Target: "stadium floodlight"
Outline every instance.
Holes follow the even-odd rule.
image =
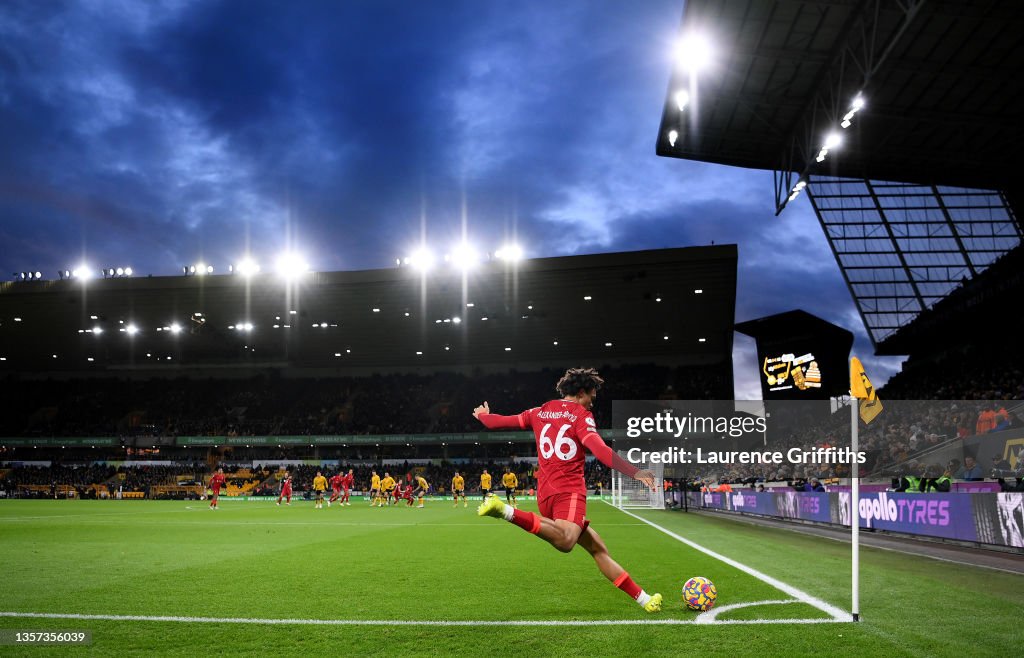
[[[403,259],[404,264],[409,265],[425,273],[433,267],[435,263],[435,258],[431,251],[425,246],[421,246],[415,250],[407,257]]]
[[[197,273],[197,269],[195,265],[192,265],[188,267],[188,273],[193,275]]]
[[[243,276],[251,276],[259,272],[260,268],[259,264],[250,258],[246,257],[231,267],[232,273],[239,274]]]
[[[830,150],[836,148],[842,144],[842,136],[837,132],[831,132],[826,138],[822,147],[815,158],[816,162],[820,163],[824,161]]]
[[[98,335],[103,333],[104,329],[103,328],[99,326],[95,326],[94,328],[93,326],[92,332],[94,335]]]
[[[678,131],[674,130],[669,131],[668,136],[670,146],[674,147],[678,139],[678,135],[679,135]]]
[[[690,95],[687,89],[681,89],[674,94],[674,99],[678,108],[680,112],[684,111],[688,104],[690,100]]]
[[[117,267],[115,271],[117,276],[123,276],[125,272],[124,268],[120,267]]]
[[[504,245],[494,253],[498,259],[508,262],[515,263],[521,261],[524,256],[523,248],[517,244],[511,243]],[[472,307],[472,304],[467,305]]]
[[[36,271],[35,273],[35,277],[37,280],[42,279],[42,274],[40,271]]]
[[[788,199],[788,202],[792,202],[801,192],[807,185],[807,181],[801,178],[794,186]],[[695,290],[695,293],[700,294],[703,290]]]
[[[843,120],[840,125],[844,129],[849,128],[856,113],[864,107],[865,101],[862,95],[859,92],[853,100],[849,111],[844,115]]]
[[[456,316],[452,318],[452,323],[456,324],[460,324],[461,322],[461,318]]]
[[[176,323],[172,323],[169,328],[170,332],[173,334],[178,334],[181,332],[182,328],[180,324]]]
[[[479,256],[475,249],[468,243],[462,242],[453,248],[447,258],[453,266],[463,271],[467,271],[475,267],[479,261]]]
[[[195,266],[195,273],[199,275],[204,275],[212,271],[212,268],[208,269],[207,265],[203,263],[200,263]]]
[[[245,331],[250,332],[253,330],[254,325],[250,322],[247,322],[241,325],[240,325]]]
[[[681,69],[688,72],[691,76],[699,73],[709,68],[713,59],[713,51],[707,37],[703,34],[696,32],[691,32],[681,36],[675,45],[674,53],[677,64]]]
[[[139,332],[139,328],[134,324],[128,324],[126,327],[126,332],[130,335],[135,335]]]
[[[81,264],[76,268],[72,270],[72,276],[77,279],[85,281],[92,277],[92,271],[89,266],[85,264]]]
[[[130,266],[124,268],[124,275],[127,276],[132,276],[133,272],[133,270]]]
[[[276,262],[276,268],[278,273],[287,279],[293,279],[303,275],[309,271],[309,266],[306,260],[301,255],[292,252],[288,252],[280,255]]]

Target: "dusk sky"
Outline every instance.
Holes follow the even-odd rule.
[[[486,252],[514,237],[534,257],[729,243],[739,243],[738,322],[799,307],[856,332],[855,349],[879,385],[899,367],[899,359],[875,359],[861,320],[806,197],[775,218],[771,173],[656,157],[655,140],[672,65],[671,54],[684,0],[514,2],[258,1],[3,1],[0,11],[0,272],[42,270],[47,278],[84,260],[94,266],[131,265],[138,274],[173,275],[186,263],[208,262],[223,271],[247,252],[266,265],[286,248],[302,253],[315,271],[390,267],[422,240],[441,251],[463,235]],[[738,398],[760,397],[752,340],[737,335],[735,361]]]

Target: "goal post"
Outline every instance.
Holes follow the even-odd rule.
[[[655,487],[653,491],[641,482],[616,471],[612,472],[612,481],[611,504],[620,509],[665,509],[664,470],[664,463],[642,463],[635,465],[640,469],[653,471],[655,480]],[[624,451],[618,451],[621,458],[625,459],[626,455]]]

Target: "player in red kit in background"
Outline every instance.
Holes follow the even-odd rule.
[[[223,468],[219,468],[215,474],[210,478],[209,485],[212,490],[212,495],[209,507],[211,509],[218,509],[218,501],[220,489],[226,485],[226,478],[223,471]]]
[[[344,476],[340,472],[330,477],[330,484],[332,488],[332,494],[328,501],[328,507],[330,507],[332,503],[340,498]]]
[[[649,595],[637,585],[623,568],[611,558],[602,540],[584,517],[586,509],[585,448],[605,465],[654,488],[653,472],[638,469],[615,453],[598,434],[591,409],[603,380],[594,368],[571,368],[557,383],[556,390],[562,397],[513,416],[492,414],[486,401],[474,410],[473,415],[489,429],[533,429],[538,447],[537,497],[540,515],[516,509],[494,496],[488,497],[478,508],[478,515],[500,517],[543,539],[562,552],[569,552],[578,544],[590,554],[605,577],[635,600],[649,613],[661,611],[662,594]]]
[[[286,505],[290,505],[290,500],[292,493],[292,486],[290,473],[286,471],[285,476],[282,481],[281,491],[277,501],[277,505],[280,506],[282,498],[286,498]]]
[[[341,482],[343,493],[341,500],[339,504],[352,505],[349,501],[350,495],[350,490],[354,483],[354,477],[353,470],[349,469],[348,473],[343,477]]]

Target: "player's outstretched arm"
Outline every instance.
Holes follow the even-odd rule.
[[[585,447],[604,465],[632,478],[642,482],[652,490],[656,489],[653,471],[639,469],[628,461],[623,459],[613,450],[603,440],[596,432],[590,431],[582,440]]]
[[[522,414],[507,416],[491,413],[487,401],[474,409],[473,416],[476,418],[489,429],[525,429],[526,427]]]

